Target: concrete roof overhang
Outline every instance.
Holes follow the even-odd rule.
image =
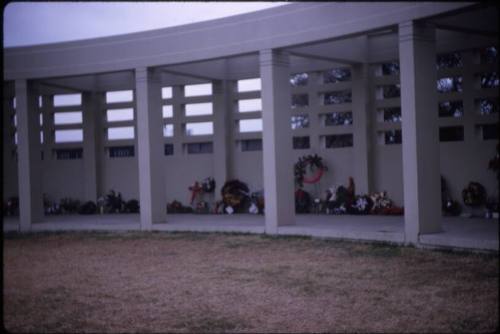
[[[28,47],[4,49],[4,81],[18,78],[37,79],[41,91],[50,94],[78,91],[131,89],[134,85],[134,67],[157,67],[161,72],[163,85],[198,83],[223,79],[235,80],[259,76],[258,50],[276,48],[291,52],[291,71],[297,73],[351,65],[363,62],[374,63],[398,58],[398,23],[410,20],[426,21],[437,26],[437,52],[497,44],[498,28],[498,13],[487,6],[462,3],[296,3],[290,5],[232,17],[177,27],[112,37]]]

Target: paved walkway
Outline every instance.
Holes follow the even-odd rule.
[[[404,244],[404,221],[402,216],[363,216],[341,215],[297,215],[297,224],[292,226],[283,226],[278,229],[278,235],[303,235],[317,237],[375,241],[385,241],[400,244]],[[498,228],[498,221],[493,219],[474,219],[451,217],[443,217],[443,232],[439,233],[422,235],[419,240],[422,247],[432,247],[457,248],[498,251],[499,247]],[[153,224],[153,230],[158,231],[234,232],[253,233],[265,233],[264,216],[247,214],[235,215],[206,215],[184,214],[170,214],[167,219],[167,223]],[[139,214],[111,214],[109,215],[72,215],[46,216],[43,222],[33,224],[32,228],[33,232],[52,231],[117,231],[140,230]],[[5,217],[3,231],[18,231],[18,218]]]

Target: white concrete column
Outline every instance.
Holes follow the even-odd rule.
[[[405,224],[405,242],[411,244],[417,244],[419,234],[433,233],[441,231],[441,211],[440,172],[438,126],[438,111],[436,82],[437,78],[436,67],[435,29],[431,26],[425,26],[415,22],[406,22],[399,25],[399,51],[401,87],[402,129],[402,142]]]
[[[370,115],[369,72],[369,68],[368,64],[352,65],[352,101],[353,123],[353,145],[354,155],[353,176],[357,194],[368,194],[371,190],[370,164],[371,158],[370,136],[369,138],[370,128]]]
[[[291,92],[289,80],[290,73],[289,66],[289,55],[273,50],[261,50],[260,55],[260,72],[262,84],[261,99],[262,97],[263,141],[263,167],[265,206],[265,213],[266,233],[277,233],[279,226],[295,224],[294,182],[292,152],[292,132],[290,124],[290,100]]]
[[[84,197],[85,201],[91,201],[96,202],[102,191],[100,188],[100,176],[101,157],[100,150],[102,138],[102,118],[103,113],[101,109],[101,102],[102,94],[95,92],[86,92],[82,94],[83,114],[83,143],[84,181]]]
[[[135,69],[137,118],[138,161],[139,173],[140,212],[141,230],[151,230],[152,224],[166,221],[166,193],[164,176],[163,127],[163,122],[161,110],[161,91],[160,74],[151,69],[143,67]]]
[[[214,122],[214,134],[213,138],[214,146],[213,158],[214,162],[214,178],[216,182],[216,187],[215,194],[217,199],[220,195],[220,191],[225,182],[231,178],[232,172],[231,165],[232,159],[231,155],[232,151],[232,145],[234,145],[233,132],[233,112],[232,107],[231,94],[234,88],[234,81],[221,80],[213,82],[213,100]]]
[[[20,226],[20,231],[30,231],[32,223],[43,220],[43,202],[41,182],[40,133],[39,112],[37,107],[38,103],[38,97],[32,84],[23,79],[15,80],[16,105],[18,140],[18,162],[19,196]]]

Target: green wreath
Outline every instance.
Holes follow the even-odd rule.
[[[327,166],[323,163],[323,159],[316,154],[314,155],[310,155],[304,156],[299,158],[298,162],[295,163],[294,167],[295,183],[301,188],[304,183],[313,184],[319,182],[324,172],[328,170]],[[306,177],[307,168],[314,175]]]

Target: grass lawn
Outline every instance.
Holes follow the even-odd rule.
[[[11,332],[299,332],[491,332],[498,329],[499,255],[442,252],[377,244],[368,244],[304,238],[217,234],[179,233],[80,233],[13,235],[4,236],[3,271],[3,306],[4,326]]]

